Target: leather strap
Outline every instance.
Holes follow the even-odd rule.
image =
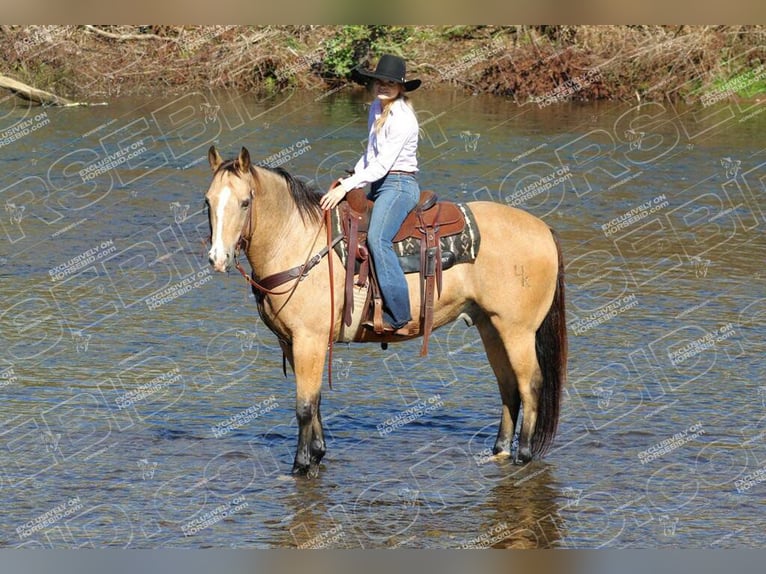
[[[383,307],[382,296],[379,284],[377,280],[377,275],[374,268],[374,262],[370,258],[370,289],[372,293],[373,317],[373,328],[376,333],[383,333]]]
[[[367,284],[370,268],[370,258],[368,249],[364,246],[359,246],[357,252],[357,256],[360,261],[360,265],[358,277],[356,284],[357,286],[361,287]]]
[[[437,262],[428,262],[429,257],[434,257],[436,251],[435,247],[438,243],[438,238],[436,230],[432,227],[426,226],[422,219],[422,214],[418,214],[422,224],[421,231],[423,235],[421,242],[421,320],[423,341],[420,356],[426,356],[428,353],[428,342],[433,326],[434,293],[435,271],[431,265],[440,265],[440,260]]]
[[[292,268],[266,277],[259,281],[252,277],[248,276],[238,261],[236,267],[254,288],[264,294],[281,295],[289,292],[289,290],[279,292],[275,292],[274,289],[291,280],[301,279],[305,277],[311,269],[317,265],[326,254],[338,243],[344,238],[341,235],[334,238],[329,247],[326,247],[321,250],[304,264]]]
[[[328,264],[329,278],[330,304],[330,326],[328,340],[328,386],[332,390],[332,372],[333,354],[334,332],[335,310],[334,276],[332,246],[332,218],[331,211],[325,211],[325,223],[327,238]]]
[[[344,315],[344,322],[346,326],[350,326],[352,321],[353,299],[353,279],[356,253],[358,246],[358,227],[359,219],[353,213],[349,213],[348,228],[348,251],[346,265],[345,296]]]

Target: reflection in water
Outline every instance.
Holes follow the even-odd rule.
[[[286,515],[277,523],[271,526],[275,532],[274,545],[282,547],[295,547],[308,549],[329,548],[341,548],[346,547],[343,543],[348,533],[343,529],[342,523],[334,520],[332,513],[328,512],[329,503],[324,491],[323,479],[320,477],[313,481],[299,479],[294,481],[294,485],[291,493],[285,502]]]
[[[532,463],[521,473],[510,476],[502,480],[490,489],[484,504],[479,507],[484,519],[481,528],[482,534],[467,544],[482,547],[523,549],[541,549],[557,547],[562,537],[561,529],[563,521],[559,513],[561,495],[553,486],[553,472],[549,463],[537,461]]]

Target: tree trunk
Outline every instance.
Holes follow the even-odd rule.
[[[92,104],[80,102],[74,102],[46,91],[38,89],[6,76],[0,75],[0,88],[4,88],[8,89],[21,98],[42,105],[50,105],[66,107],[97,105],[107,105],[104,103],[96,104]]]

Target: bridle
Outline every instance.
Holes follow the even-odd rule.
[[[253,186],[253,177],[251,172],[250,176],[249,195],[250,199],[247,210],[245,220],[234,248],[234,263],[236,268],[254,290],[261,294],[260,300],[267,295],[287,295],[289,300],[302,280],[308,275],[309,271],[319,263],[343,238],[343,233],[332,239],[332,218],[331,211],[324,211],[324,221],[327,238],[327,246],[312,256],[309,254],[303,264],[292,268],[266,277],[258,281],[254,278],[254,273],[248,274],[239,261],[239,255],[241,251],[247,254],[253,231],[253,206],[255,202],[256,190]],[[328,384],[332,389],[332,361],[333,353],[335,309],[333,257],[328,255],[330,295],[330,330],[328,340]],[[280,291],[274,290],[289,281],[293,281],[292,286]],[[318,239],[322,229],[321,224],[312,242],[312,250]]]
[[[248,206],[245,220],[234,249],[234,259],[235,267],[252,287],[264,295],[280,295],[291,294],[300,282],[307,276],[309,271],[319,263],[323,257],[343,239],[342,234],[333,239],[331,237],[331,213],[327,210],[324,216],[328,239],[328,245],[313,256],[309,255],[303,264],[284,271],[266,277],[258,281],[252,275],[246,272],[239,261],[239,252],[247,253],[253,230],[253,209],[256,191],[251,184],[249,188],[250,201]],[[274,289],[291,280],[296,280],[292,287],[278,292]],[[312,246],[316,244],[321,230],[320,226],[312,242]]]

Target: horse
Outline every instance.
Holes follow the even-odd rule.
[[[249,281],[258,287],[258,310],[264,323],[276,336],[296,379],[295,410],[299,431],[292,474],[316,476],[326,449],[320,408],[323,373],[328,354],[340,335],[345,269],[330,242],[329,223],[319,204],[321,193],[282,169],[254,165],[245,146],[236,158],[224,161],[212,145],[207,155],[213,177],[205,196],[211,235],[208,259],[215,272],[228,272],[236,263],[239,250],[244,250],[252,271]],[[548,451],[556,434],[562,390],[566,377],[567,347],[564,265],[560,243],[555,231],[531,213],[500,203],[488,201],[466,202],[481,234],[481,246],[473,262],[458,264],[444,271],[440,295],[433,308],[433,330],[462,318],[476,326],[498,384],[502,406],[498,432],[492,452],[496,459],[511,457],[514,464],[524,464]],[[420,296],[417,274],[407,274],[413,318],[417,316]],[[282,289],[266,289],[257,281],[277,274],[289,277]],[[522,420],[517,451],[513,456],[511,449],[519,414]],[[391,340],[404,340],[397,335],[391,335]]]

